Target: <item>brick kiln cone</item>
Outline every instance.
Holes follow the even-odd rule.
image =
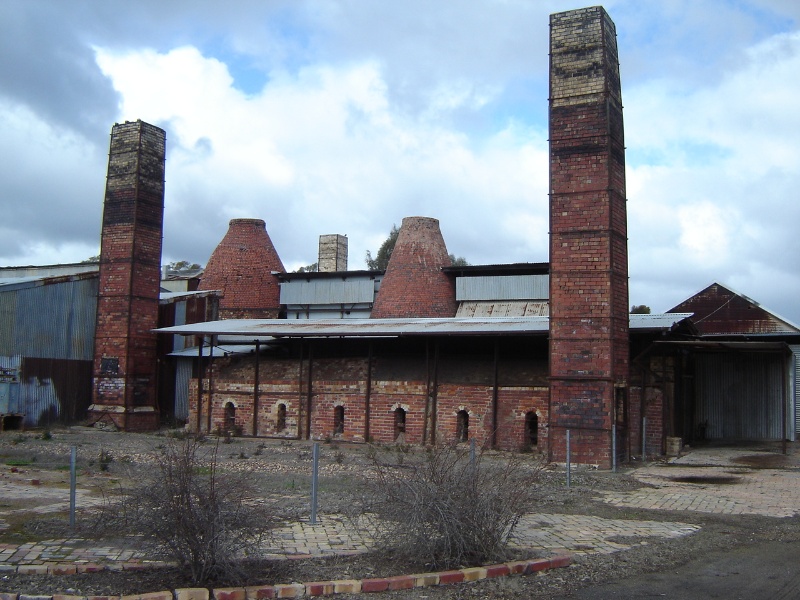
[[[266,230],[265,221],[258,219],[232,219],[226,234],[212,254],[205,269],[199,288],[203,290],[220,290],[223,294],[219,307],[220,319],[240,318],[278,318],[280,310],[280,292],[278,279],[273,272],[285,273],[285,269]]]
[[[371,316],[375,318],[453,317],[456,312],[455,290],[454,281],[443,272],[441,268],[452,265],[437,219],[425,217],[408,217],[403,219],[396,244],[390,258]]]

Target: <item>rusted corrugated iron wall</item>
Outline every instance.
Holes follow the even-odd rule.
[[[86,418],[88,408],[91,402],[92,361],[32,358],[28,357],[22,360],[21,374],[23,405],[25,409],[25,424],[33,426],[46,426],[56,423],[66,424],[80,422]]]
[[[92,364],[96,315],[98,281],[96,276],[87,274],[78,276],[44,280],[32,283],[23,283],[0,293],[0,356],[17,370],[18,379],[5,385],[14,387],[15,406],[11,412],[24,414],[24,426],[46,426],[58,423],[74,423],[85,419],[91,399]]]
[[[705,438],[712,440],[728,439],[733,440],[781,440],[783,433],[783,412],[782,408],[784,384],[783,354],[740,352],[741,353],[699,353],[696,357],[696,398],[695,423],[702,427],[705,423]]]
[[[26,287],[16,290],[0,293],[0,355],[92,361],[95,331],[98,281],[96,277],[85,279],[70,280]]]

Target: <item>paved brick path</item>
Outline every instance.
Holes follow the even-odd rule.
[[[657,463],[637,469],[633,474],[636,479],[651,486],[631,492],[603,492],[604,501],[615,506],[661,510],[688,511],[722,514],[749,514],[780,518],[800,515],[800,466],[796,466],[796,457],[786,457],[787,467],[780,469],[751,468],[746,465],[747,459],[754,463],[770,462],[783,456],[772,453],[723,448],[691,453],[667,463]]]
[[[722,452],[694,453],[666,464],[654,464],[637,469],[633,476],[651,486],[630,492],[600,492],[604,501],[616,506],[675,511],[693,511],[728,514],[755,514],[781,518],[800,514],[800,469],[791,465],[783,469],[751,469],[734,465],[735,456]],[[531,514],[521,520],[513,543],[519,547],[584,554],[617,552],[653,537],[680,537],[700,530],[697,526],[679,522],[641,521],[602,518],[584,515]],[[101,567],[130,568],[152,563],[138,548],[138,538],[132,537],[116,546],[97,546],[95,541],[84,539],[58,539],[18,545],[0,544],[0,571],[10,569],[31,572],[45,572],[54,565],[70,565],[78,570],[90,570]],[[272,556],[314,556],[365,552],[370,542],[354,533],[343,516],[322,514],[313,527],[307,520],[276,529],[274,545],[267,550]],[[68,489],[34,485],[29,481],[0,481],[0,497],[11,502],[11,508],[0,508],[0,530],[3,526],[3,517],[18,511],[53,512],[68,508]],[[81,496],[80,503],[83,508],[94,501],[91,496]],[[729,478],[730,484],[711,483],[715,478]],[[702,483],[684,483],[688,479]]]

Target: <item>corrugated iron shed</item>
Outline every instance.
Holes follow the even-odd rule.
[[[702,335],[785,335],[800,334],[800,327],[769,310],[747,296],[718,283],[714,283],[667,312],[692,312],[695,316],[692,320]]]
[[[93,356],[98,284],[98,276],[95,271],[81,274],[46,278],[28,277],[3,280],[0,284],[0,355],[11,356],[16,355],[35,358],[81,360],[92,360]]]

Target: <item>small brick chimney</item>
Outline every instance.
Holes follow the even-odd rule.
[[[280,292],[278,278],[272,273],[285,273],[285,269],[266,230],[265,221],[258,219],[232,219],[228,231],[210,257],[199,286],[199,290],[218,290],[222,292],[219,308],[220,319],[257,318],[278,318],[280,311]]]
[[[318,269],[319,272],[334,272],[347,271],[348,257],[348,239],[346,236],[337,234],[327,234],[319,236]]]
[[[392,253],[371,314],[372,318],[448,318],[456,315],[455,281],[443,272],[442,268],[452,265],[437,219],[425,217],[408,217],[403,219],[395,247]]]

